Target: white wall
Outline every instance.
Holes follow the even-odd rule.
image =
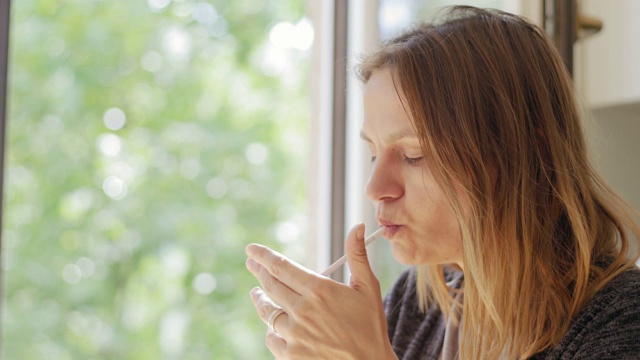
[[[589,116],[585,120],[585,127],[589,137],[591,154],[595,164],[605,180],[640,214],[640,41],[636,38],[640,31],[640,1],[630,0],[605,1],[599,0],[581,0],[580,4],[582,13],[603,20],[603,28],[599,33],[579,41],[575,47],[575,82]]]
[[[640,31],[640,1],[630,0],[603,1],[599,0],[581,0],[581,10],[584,14],[595,17],[603,21],[603,28],[599,33],[579,41],[576,46],[576,77],[577,88],[584,101],[585,106],[593,118],[585,120],[590,139],[591,151],[595,162],[605,179],[640,212],[640,41],[636,38]]]

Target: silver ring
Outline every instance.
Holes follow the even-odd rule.
[[[286,312],[280,307],[276,307],[270,314],[267,321],[268,328],[274,332],[277,333],[277,332],[274,328],[274,324],[278,316]]]

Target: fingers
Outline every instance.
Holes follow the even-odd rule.
[[[305,290],[310,282],[315,281],[321,278],[319,275],[307,269],[288,259],[279,253],[264,246],[256,244],[251,244],[246,247],[246,252],[249,257],[266,269],[271,276],[298,294],[304,294]],[[271,291],[265,287],[266,291],[271,294]]]
[[[251,297],[253,304],[257,311],[262,321],[269,326],[269,330],[275,331],[276,334],[280,336],[284,336],[288,333],[289,325],[288,327],[289,315],[285,312],[277,312],[281,309],[261,288],[254,288],[251,292]]]
[[[364,241],[364,235],[365,229],[364,224],[358,224],[351,229],[347,237],[345,244],[345,251],[349,268],[352,275],[351,278],[351,287],[359,287],[373,285],[379,283],[372,270],[369,262],[365,244]]]
[[[266,344],[270,351],[275,357],[277,359],[286,359],[285,353],[286,355],[287,344],[283,337],[277,333],[269,330],[266,336]]]
[[[248,258],[246,261],[246,267],[257,279],[263,289],[276,303],[285,308],[290,308],[297,300],[300,296],[300,294],[296,292],[276,278],[262,265],[252,258]]]

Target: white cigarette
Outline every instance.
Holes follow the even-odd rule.
[[[325,270],[320,274],[326,277],[330,275],[343,265],[345,264],[346,260],[346,255],[340,258],[332,264]],[[378,229],[366,238],[365,239],[365,247],[376,240],[380,236],[381,236],[385,229],[384,225]]]

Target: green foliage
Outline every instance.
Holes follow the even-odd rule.
[[[264,343],[265,328],[253,310],[248,293],[257,283],[244,267],[244,247],[250,242],[262,242],[288,253],[299,253],[305,231],[306,144],[308,111],[306,74],[308,52],[297,50],[278,50],[286,64],[275,71],[266,65],[270,29],[280,21],[296,22],[304,17],[304,1],[170,1],[19,0],[12,7],[7,176],[5,192],[3,354],[6,359],[251,359],[270,358]],[[281,224],[294,224],[293,238],[276,235]],[[125,126],[109,128],[104,118],[119,121],[126,115]]]

